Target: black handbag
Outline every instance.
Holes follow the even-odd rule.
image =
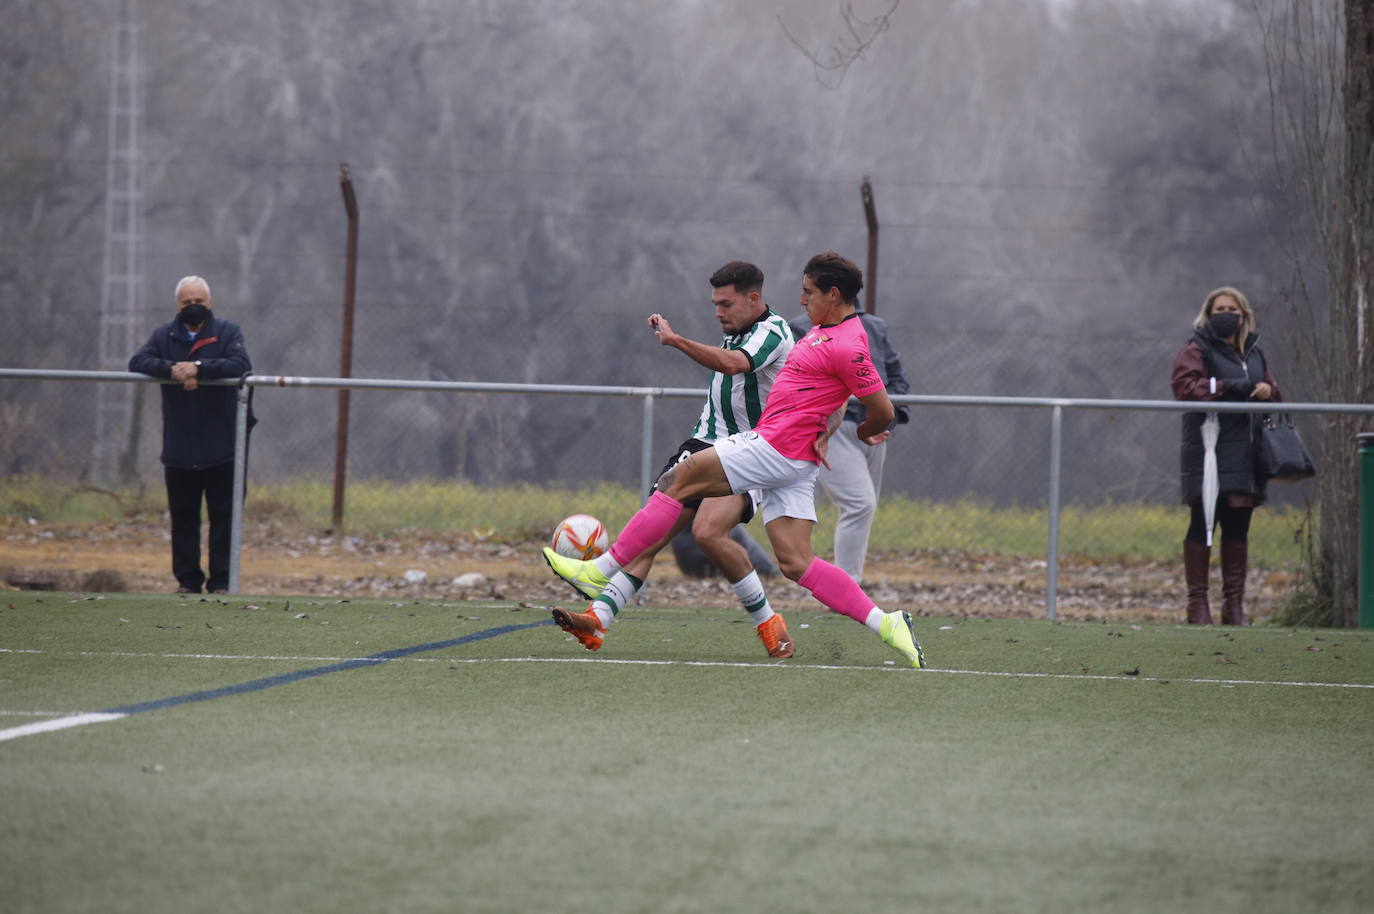
[[[1299,482],[1316,476],[1316,469],[1298,431],[1292,423],[1290,414],[1282,414],[1276,419],[1268,415],[1263,416],[1257,450],[1257,470],[1262,479],[1274,479],[1285,482]]]

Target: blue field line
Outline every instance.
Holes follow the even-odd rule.
[[[504,626],[477,632],[456,638],[432,642],[381,652],[362,658],[253,680],[229,686],[108,708],[97,713],[104,714],[131,715],[174,706],[258,691],[332,673],[376,665],[415,654],[448,648],[479,641],[522,630],[554,624],[550,618],[538,622]]]

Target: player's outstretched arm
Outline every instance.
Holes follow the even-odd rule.
[[[648,322],[662,345],[669,346],[677,349],[701,365],[711,370],[733,375],[748,372],[753,368],[748,356],[741,351],[710,346],[687,338],[675,332],[666,318],[656,313],[649,316]]]

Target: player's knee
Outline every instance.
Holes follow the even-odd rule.
[[[732,546],[737,545],[725,535],[716,530],[699,528],[694,526],[691,533],[701,549],[709,555],[713,556],[720,553],[726,548],[726,543]]]
[[[777,555],[777,564],[781,573],[790,580],[797,581],[802,577],[810,563],[811,559],[808,555],[805,559],[799,556]]]
[[[726,571],[726,566],[748,565],[747,551],[727,535],[721,535],[714,531],[700,533],[694,529],[693,534],[700,549],[719,567]]]

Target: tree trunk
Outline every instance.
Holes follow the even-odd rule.
[[[1340,177],[1343,223],[1334,234],[1338,250],[1328,253],[1332,275],[1330,313],[1334,336],[1327,351],[1335,363],[1329,367],[1334,384],[1328,394],[1335,400],[1353,403],[1374,403],[1374,261],[1374,0],[1345,0],[1345,67],[1342,91],[1345,138],[1344,172]],[[1356,432],[1370,429],[1364,416],[1336,416],[1323,423],[1322,451],[1326,462],[1319,487],[1321,502],[1319,581],[1328,589],[1334,623],[1353,627],[1357,622],[1357,578],[1359,561]]]

